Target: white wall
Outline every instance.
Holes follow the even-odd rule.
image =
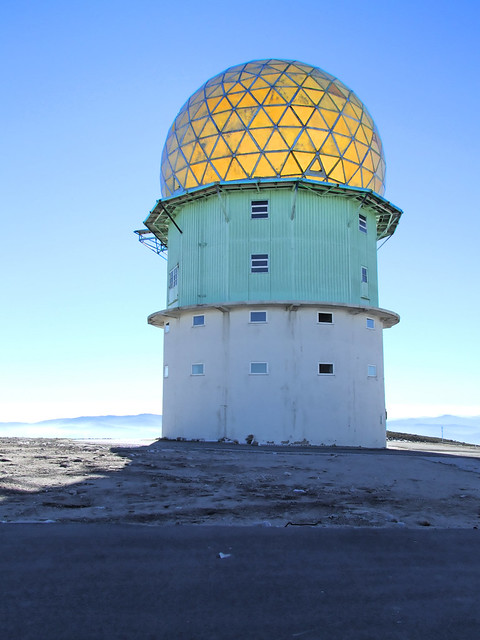
[[[165,335],[163,359],[170,375],[164,381],[163,437],[214,440],[224,437],[244,442],[247,435],[253,434],[258,442],[300,442],[305,440],[312,444],[376,447],[385,447],[385,414],[382,328],[398,322],[396,314],[375,309],[305,304],[289,311],[286,304],[233,305],[223,310],[211,307],[199,307],[177,311],[178,317],[165,317],[163,313],[153,314],[151,323],[161,326],[168,321],[171,329]],[[267,324],[249,324],[249,310],[267,310]],[[250,362],[268,362],[269,375],[250,375],[249,370]],[[330,325],[317,324],[317,311],[333,313],[334,324]],[[318,375],[318,362],[334,363],[334,375]],[[205,327],[192,327],[192,317],[196,314],[205,314]],[[205,375],[191,376],[192,363],[204,363]],[[375,329],[366,329],[366,317],[375,318]],[[376,365],[376,377],[368,377],[368,365]]]

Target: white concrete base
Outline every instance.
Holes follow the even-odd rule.
[[[164,341],[164,362],[169,374],[164,379],[163,437],[215,440],[227,438],[243,443],[252,434],[258,443],[300,443],[385,448],[385,412],[382,329],[398,322],[396,314],[378,309],[319,304],[257,303],[253,305],[231,305],[227,307],[200,306],[155,313],[148,320],[152,324],[169,328]],[[267,311],[267,322],[250,323],[250,311]],[[267,363],[267,374],[251,374],[250,363]],[[332,313],[332,324],[318,323],[318,312]],[[319,374],[319,363],[333,366],[333,373]],[[193,326],[193,315],[204,315],[204,326]],[[192,365],[203,365],[203,374],[192,376]],[[367,318],[374,320],[374,328],[367,328]]]

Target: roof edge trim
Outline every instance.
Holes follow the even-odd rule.
[[[213,183],[209,185],[197,187],[173,196],[158,200],[143,224],[166,246],[168,246],[168,234],[169,218],[173,219],[175,209],[185,204],[214,195],[218,197],[219,190],[225,192],[243,190],[280,189],[290,190],[296,187],[311,191],[320,196],[333,195],[356,199],[361,206],[367,206],[374,210],[377,220],[377,240],[381,240],[390,236],[395,232],[403,211],[399,208],[372,190],[335,183],[321,182],[301,178],[292,180],[284,179],[272,179],[244,180]]]

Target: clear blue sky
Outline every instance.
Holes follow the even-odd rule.
[[[202,83],[225,68],[252,59],[276,57],[301,60],[320,67],[342,79],[365,102],[381,133],[387,160],[387,198],[406,212],[396,233],[379,252],[380,305],[401,314],[401,324],[385,332],[386,397],[390,417],[437,415],[444,413],[480,414],[480,217],[478,196],[480,133],[479,32],[480,5],[475,0],[397,1],[244,1],[240,3],[85,0],[81,2],[4,0],[0,9],[1,121],[4,136],[0,164],[1,261],[0,366],[0,421],[28,421],[85,415],[161,412],[162,332],[146,324],[147,314],[165,307],[166,263],[137,242],[134,234],[160,195],[159,174],[160,157],[167,130],[182,104]]]

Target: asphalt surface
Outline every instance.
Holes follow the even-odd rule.
[[[0,630],[1,640],[122,639],[270,639],[415,640],[480,638],[480,530],[349,529],[290,526],[285,528],[185,526],[153,527],[136,525],[48,524],[0,524],[1,575]]]

